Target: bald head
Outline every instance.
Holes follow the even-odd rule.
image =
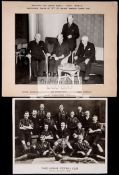
[[[35,36],[36,43],[37,41],[38,43],[41,39],[41,34],[39,33],[38,32]]]
[[[68,15],[67,20],[70,25],[72,24],[74,19],[73,20],[73,15]]]
[[[88,42],[89,38],[88,40],[88,36],[84,35],[83,37],[82,35],[82,42],[84,46],[86,46]]]

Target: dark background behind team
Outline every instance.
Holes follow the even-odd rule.
[[[4,174],[12,174],[12,98],[6,98],[2,97],[0,100],[1,114],[1,125],[0,130],[1,128],[1,144],[0,142],[1,148],[1,156],[0,156],[2,172],[4,172]],[[119,99],[117,98],[108,98],[108,128],[110,128],[108,132],[108,152],[109,162],[108,167],[109,167],[108,171],[110,172],[109,174],[115,173],[114,172],[114,170],[116,165],[117,159],[116,161],[116,156],[118,152],[118,143],[117,145],[118,139],[118,123],[119,109],[118,111],[119,105]]]

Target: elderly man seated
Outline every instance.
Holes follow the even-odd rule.
[[[52,77],[55,73],[57,75],[58,66],[61,64],[62,60],[66,59],[68,62],[68,56],[70,55],[70,51],[69,48],[68,43],[63,41],[63,35],[61,34],[59,34],[57,38],[58,40],[58,41],[54,47],[52,54],[51,58],[50,56],[49,65],[49,72]]]
[[[44,42],[42,41],[41,40],[41,36],[38,32],[35,36],[35,38],[32,42],[31,40],[30,43],[28,45],[27,53],[29,54],[25,55],[30,59],[31,59],[31,68],[32,78],[34,78],[38,76],[43,76],[43,73],[45,69],[45,56],[46,52],[48,56],[50,55],[47,50],[47,48]]]
[[[89,76],[91,69],[91,65],[92,63],[95,59],[95,48],[94,44],[88,41],[88,39],[89,41],[88,36],[83,36],[81,41],[79,45],[79,47],[77,51],[75,58],[74,56],[75,63],[80,65],[81,68],[85,66],[85,75],[84,79],[85,81],[89,80]]]

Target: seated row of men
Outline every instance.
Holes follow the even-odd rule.
[[[29,152],[29,150],[33,153],[39,151],[38,155],[35,154],[35,156],[46,156],[46,152],[48,154],[47,155],[60,153],[61,154],[66,154],[74,156],[83,156],[94,155],[94,153],[102,155],[104,155],[104,151],[100,143],[100,139],[102,135],[103,131],[99,122],[98,121],[98,117],[97,115],[93,115],[91,119],[90,115],[90,111],[87,111],[83,112],[81,106],[78,107],[78,110],[76,115],[74,111],[71,111],[69,115],[64,111],[64,106],[62,105],[59,106],[59,110],[57,114],[53,117],[51,116],[51,112],[46,112],[44,109],[44,104],[40,104],[40,109],[37,113],[37,110],[33,110],[31,116],[30,116],[28,111],[27,110],[24,114],[24,118],[20,120],[19,126],[20,132],[20,136],[23,147],[25,152]],[[36,145],[32,145],[31,142],[31,138],[32,134],[38,134],[39,136],[38,140]],[[33,154],[28,154],[31,155]]]
[[[35,40],[29,42],[27,52],[27,57],[31,59],[31,67],[32,77],[43,76],[43,72],[46,72],[45,61],[45,56],[46,54],[48,58],[49,56],[49,75],[53,76],[56,75],[57,75],[58,67],[64,59],[68,60],[68,62],[72,63],[71,58],[71,54],[74,50],[75,51],[74,64],[77,64],[81,66],[79,67],[85,67],[86,69],[85,74],[85,78],[83,79],[88,80],[89,78],[90,71],[91,69],[91,65],[92,63],[95,59],[95,48],[94,44],[88,41],[88,36],[82,36],[80,44],[78,50],[76,47],[76,39],[80,36],[78,26],[74,23],[73,22],[73,16],[71,15],[69,15],[67,19],[67,24],[65,24],[63,28],[61,33],[57,36],[57,43],[55,43],[52,53],[48,53],[48,49],[45,43],[46,42],[41,41],[41,34],[39,33],[38,32],[35,36]]]

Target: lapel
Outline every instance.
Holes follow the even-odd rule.
[[[73,29],[73,22],[70,26],[68,23],[68,28],[71,33]]]
[[[87,45],[84,50],[85,53],[88,48],[89,44],[87,42]]]
[[[84,55],[85,55],[89,48],[89,43],[87,43],[87,45],[84,50]]]
[[[70,29],[71,28],[73,23],[70,25],[68,22],[68,28]]]

